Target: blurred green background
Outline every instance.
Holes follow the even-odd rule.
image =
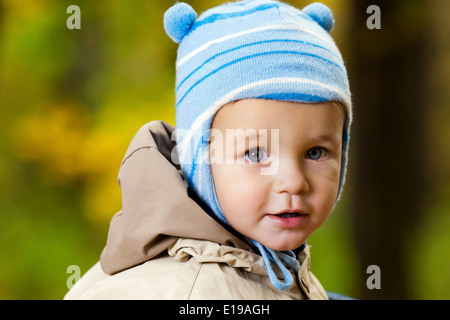
[[[67,290],[68,266],[77,264],[83,274],[98,260],[106,239],[110,219],[121,207],[117,173],[128,144],[138,129],[150,120],[163,120],[174,125],[174,66],[177,46],[165,35],[161,18],[174,1],[123,1],[0,0],[0,299],[62,299]],[[355,101],[355,115],[347,182],[341,200],[327,222],[308,241],[312,248],[312,269],[326,289],[359,298],[393,299],[450,299],[450,125],[450,89],[450,44],[448,36],[450,25],[443,12],[450,12],[449,2],[444,0],[420,1],[378,1],[381,11],[381,30],[368,30],[365,21],[371,15],[361,9],[368,7],[355,0],[323,1],[332,9],[337,22],[332,34],[346,59]],[[361,69],[360,65],[370,66],[395,52],[404,60],[413,53],[406,48],[411,43],[420,43],[426,38],[427,55],[414,61],[409,66],[426,66],[426,75],[415,74],[416,67],[404,68],[403,79],[418,77],[424,88],[420,117],[413,126],[421,138],[421,149],[409,159],[399,143],[372,156],[376,162],[392,158],[416,165],[394,190],[413,185],[416,193],[397,200],[401,204],[407,202],[417,209],[416,215],[408,215],[408,206],[401,207],[385,220],[373,220],[378,213],[387,212],[381,197],[375,207],[368,202],[361,203],[361,190],[372,190],[373,181],[365,176],[358,163],[366,163],[360,150],[368,143],[363,135],[371,116],[364,118],[365,99],[370,96],[366,89],[379,87],[377,82],[363,86],[364,79],[383,79]],[[381,289],[374,293],[366,287],[368,264],[381,265]],[[68,30],[66,8],[73,3],[81,8],[81,30]],[[224,1],[187,0],[199,13]],[[387,112],[367,136],[384,131],[383,119],[391,117]],[[376,243],[386,238],[387,246],[365,245],[364,234]],[[379,96],[379,111],[392,101],[392,96]],[[310,2],[292,0],[287,2],[301,8]],[[391,108],[404,108],[404,113],[414,113],[416,109],[398,105]],[[402,121],[398,121],[398,132],[389,132],[393,137],[402,132]],[[407,180],[418,175],[416,168],[426,180]],[[392,64],[385,74],[396,73],[396,65]],[[363,231],[362,222],[369,221],[369,232]],[[384,226],[396,227],[391,233],[384,233]],[[392,261],[386,267],[378,258]],[[400,80],[390,87],[406,85]],[[382,185],[389,186],[392,181],[383,181]],[[398,294],[393,287],[404,288]],[[417,94],[408,87],[411,96]]]

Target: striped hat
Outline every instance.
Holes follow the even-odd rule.
[[[306,103],[339,102],[345,107],[347,118],[343,134],[343,151],[339,195],[344,182],[351,115],[351,100],[347,74],[341,54],[329,33],[334,25],[333,15],[327,6],[319,3],[314,3],[300,10],[281,2],[270,0],[248,0],[223,4],[206,11],[197,18],[197,14],[192,7],[184,3],[178,3],[165,12],[164,27],[171,39],[179,44],[176,65],[176,107],[177,151],[182,170],[188,184],[211,209],[222,222],[228,224],[220,208],[215,191],[209,159],[210,128],[214,116],[221,107],[231,102],[247,98],[257,98]],[[285,272],[290,258],[254,242],[261,251],[274,286],[284,290],[293,282]],[[269,260],[276,263],[285,275],[285,283],[280,282],[274,275]]]

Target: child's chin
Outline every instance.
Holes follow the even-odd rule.
[[[289,241],[271,242],[267,242],[266,244],[261,242],[262,244],[271,249],[277,251],[287,251],[294,250],[298,248],[304,243],[305,239],[297,239]]]

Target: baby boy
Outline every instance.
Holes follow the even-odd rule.
[[[112,218],[106,246],[99,262],[76,284],[80,290],[73,289],[66,295],[66,299],[296,299],[328,299],[327,293],[310,271],[310,255],[306,240],[325,221],[337,202],[344,182],[351,117],[350,91],[346,70],[340,53],[329,33],[334,25],[333,15],[326,6],[316,3],[299,10],[281,2],[270,0],[247,0],[228,3],[208,10],[198,17],[193,8],[185,3],[177,3],[165,13],[164,22],[166,32],[179,45],[176,66],[176,129],[167,124],[155,121],[143,127],[132,141],[121,166],[119,177],[122,194],[122,210]],[[170,139],[176,132],[176,144]]]

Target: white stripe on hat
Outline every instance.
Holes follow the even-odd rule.
[[[336,49],[336,53],[340,56],[341,55],[334,42],[326,38],[321,35],[304,28],[297,25],[271,25],[248,30],[236,33],[219,38],[208,42],[199,47],[179,60],[176,64],[176,69],[177,69],[194,56],[210,47],[211,45],[229,40],[244,35],[261,31],[272,30],[292,30],[303,31],[311,34],[319,38]]]

